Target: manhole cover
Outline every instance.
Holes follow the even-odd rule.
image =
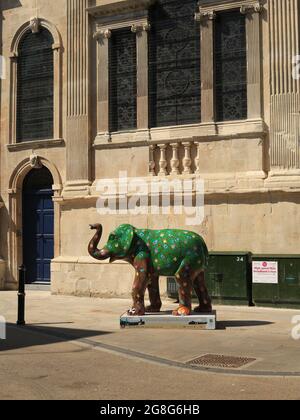
[[[210,367],[231,368],[240,368],[244,366],[257,360],[254,358],[238,357],[221,355],[211,354],[207,354],[197,358],[193,360],[188,362],[189,365],[204,366]]]

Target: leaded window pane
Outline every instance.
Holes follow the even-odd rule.
[[[215,63],[216,67],[215,78],[216,100],[217,121],[241,120],[247,118],[247,70],[246,47],[245,16],[241,14],[239,10],[235,11],[218,13],[215,24]]]
[[[178,125],[200,122],[201,117],[200,104],[201,93],[200,74],[200,24],[195,22],[194,17],[198,0],[158,0],[150,12],[151,30],[149,36],[149,79],[150,123],[151,127]]]
[[[131,129],[135,129],[137,125],[137,68],[136,45],[136,36],[129,28],[120,30],[113,31],[110,43],[109,53],[110,69],[110,131],[119,131]]]
[[[54,82],[53,53],[52,46],[54,41],[50,32],[42,27],[38,33],[27,32],[24,36],[20,43],[18,60],[17,75],[17,119],[16,136],[18,142],[53,138],[53,104],[54,100],[53,95]]]

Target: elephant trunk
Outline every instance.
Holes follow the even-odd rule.
[[[108,250],[104,249],[99,250],[97,247],[101,239],[103,229],[101,224],[97,224],[93,225],[90,225],[90,228],[97,231],[91,240],[88,246],[88,251],[90,255],[94,258],[98,260],[104,260],[110,257]]]

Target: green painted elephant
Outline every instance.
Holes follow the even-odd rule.
[[[105,260],[110,258],[110,262],[121,260],[128,261],[135,269],[136,273],[132,291],[133,307],[128,311],[128,315],[143,315],[147,312],[159,312],[162,306],[159,290],[159,276],[175,276],[179,289],[180,306],[172,315],[189,315],[191,311],[191,295],[193,286],[198,297],[200,306],[195,309],[196,312],[212,312],[211,300],[207,291],[204,278],[204,271],[207,265],[208,257],[208,251],[204,240],[197,234],[189,231],[172,229],[160,230],[138,229],[128,224],[121,225],[113,232],[109,236],[108,242],[100,251],[97,247],[102,235],[102,227],[99,223],[89,227],[97,232],[89,243],[88,251],[91,256],[98,260]],[[148,286],[150,306],[145,309],[144,302],[144,296]]]

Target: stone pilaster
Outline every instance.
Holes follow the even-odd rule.
[[[149,123],[148,118],[149,114],[148,107],[148,33],[151,28],[148,23],[138,25],[134,24],[131,28],[132,32],[136,33],[137,37],[137,129],[149,129]]]
[[[201,51],[201,123],[214,122],[214,41],[213,43],[214,35],[214,23],[215,15],[214,11],[204,12],[203,13],[200,8],[200,12],[195,14],[195,20],[200,23]]]
[[[98,136],[100,135],[109,137],[109,40],[111,37],[111,30],[107,29],[103,30],[101,29],[95,32],[94,37],[97,41],[97,104],[98,102],[97,111],[97,130]]]
[[[263,9],[260,3],[258,2],[250,5],[243,5],[240,10],[242,14],[244,14],[246,18],[247,57],[247,64],[248,68],[247,70],[248,78],[247,82],[248,114],[248,119],[262,118],[262,65],[261,58],[262,60],[260,41],[260,14]]]
[[[270,74],[271,96],[271,121],[270,134],[271,174],[282,171],[300,175],[300,153],[299,148],[300,128],[300,90],[299,79],[300,75],[299,66],[299,58],[295,57],[299,55],[299,5],[297,0],[292,0],[284,2],[280,0],[268,0],[268,7],[269,34],[270,42]]]
[[[67,14],[68,26],[67,53],[67,123],[66,132],[67,154],[67,166],[66,170],[67,178],[67,183],[65,191],[72,191],[84,193],[90,184],[90,132],[89,109],[89,28],[88,15],[86,10],[89,5],[89,0],[67,0]]]

